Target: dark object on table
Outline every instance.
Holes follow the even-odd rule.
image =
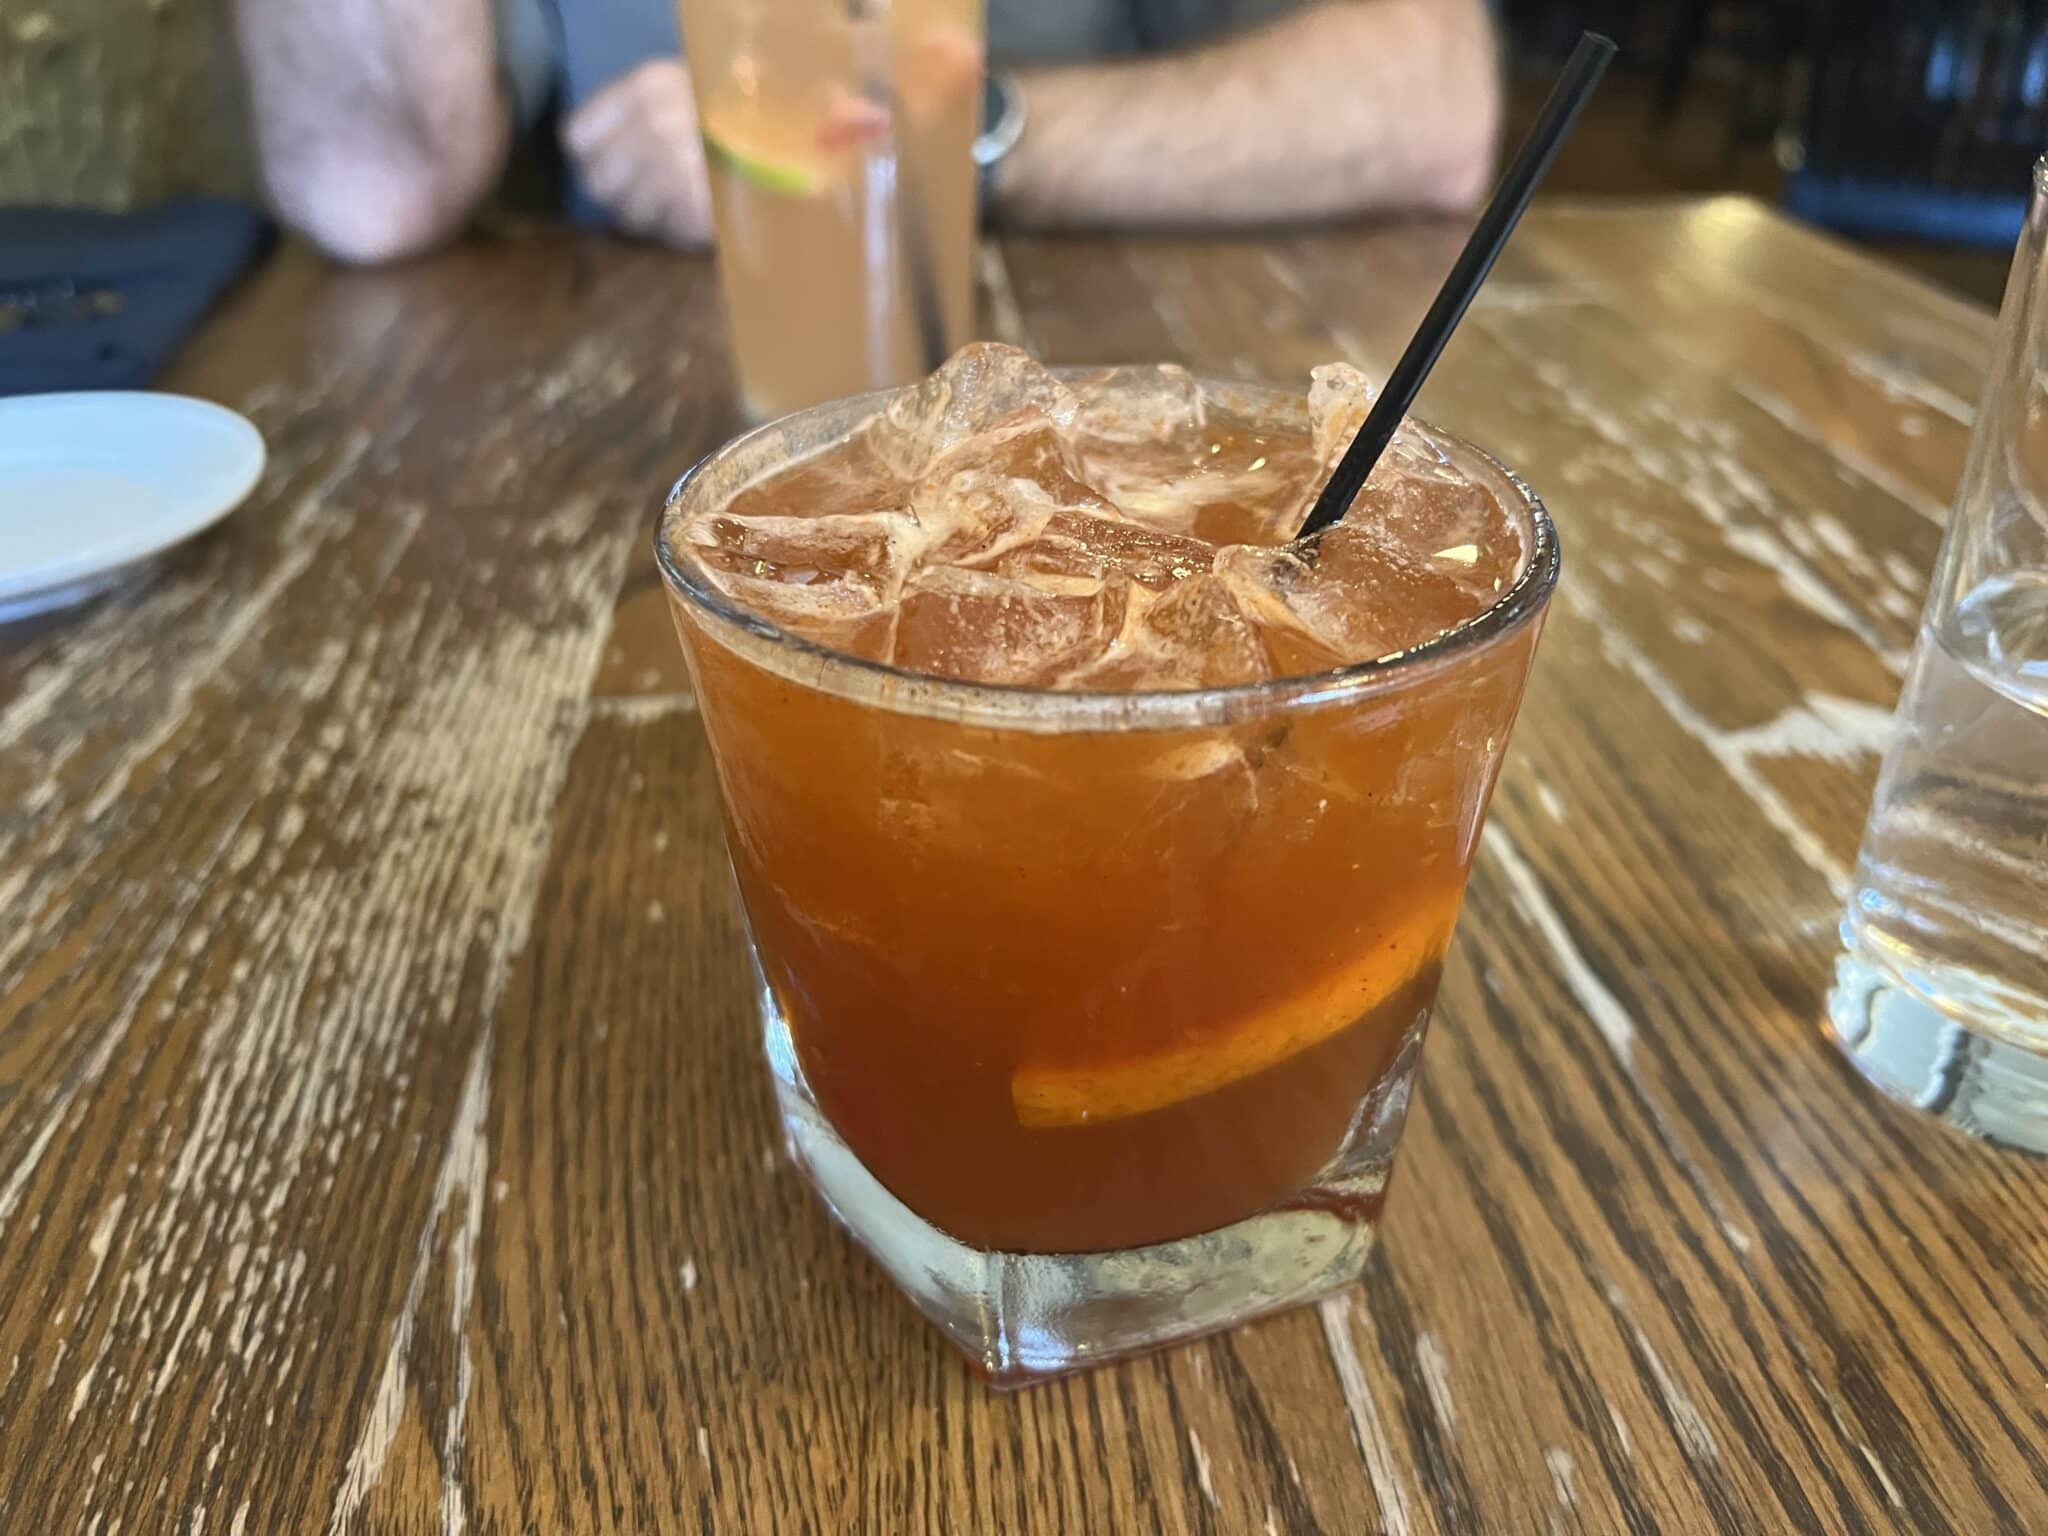
[[[0,208],[0,395],[91,389],[131,389],[148,386],[219,297],[266,249],[271,228],[257,209],[223,199],[188,199],[130,215],[64,208]]]
[[[1959,0],[1837,0],[1815,12],[1812,79],[1800,128],[1798,166],[1785,189],[1791,211],[1849,233],[2007,246],[2016,239],[2024,214],[2031,164],[2048,144],[2048,5],[2039,0],[1990,4]]]

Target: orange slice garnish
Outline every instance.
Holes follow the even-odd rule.
[[[1393,924],[1363,950],[1354,964],[1316,979],[1231,1030],[1132,1059],[1074,1064],[1026,1064],[1013,1073],[1012,1100],[1018,1123],[1031,1128],[1069,1127],[1136,1116],[1204,1095],[1267,1070],[1336,1035],[1406,987],[1441,953],[1454,923],[1458,903],[1455,895],[1425,904]]]

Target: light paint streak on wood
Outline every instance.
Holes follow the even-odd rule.
[[[1732,375],[1728,383],[1741,396],[1794,433],[1819,447],[1841,466],[1894,501],[1941,527],[1947,522],[1947,506],[1907,483],[1892,471],[1851,446],[1830,441],[1788,402],[1757,381]]]
[[[1670,1157],[1683,1172],[1731,1245],[1743,1256],[1751,1252],[1752,1238],[1726,1208],[1676,1130],[1663,1105],[1635,1069],[1633,1049],[1637,1026],[1632,1015],[1586,960],[1542,882],[1503,826],[1497,820],[1485,828],[1481,843],[1505,876],[1510,898],[1553,955],[1561,981],[1579,1002],[1611,1051]]]
[[[1865,347],[1854,346],[1838,338],[1829,325],[1812,323],[1810,312],[1778,300],[1761,287],[1746,287],[1742,303],[1797,336],[1806,347],[1838,361],[1846,371],[1864,377],[1890,399],[1911,399],[1964,426],[1971,426],[1975,417],[1973,404],[1954,395],[1900,362]]]
[[[1611,1307],[1629,1330],[1637,1350],[1650,1374],[1682,1445],[1694,1462],[1713,1461],[1719,1457],[1718,1447],[1710,1428],[1689,1394],[1668,1367],[1640,1325],[1633,1318],[1625,1296],[1618,1287],[1609,1282],[1605,1290]]]
[[[1422,1330],[1416,1336],[1416,1356],[1423,1383],[1434,1414],[1447,1439],[1453,1442],[1457,1440],[1457,1417],[1450,1387],[1448,1359],[1440,1342],[1433,1332]]]
[[[1917,594],[1925,591],[1930,575],[1897,550],[1888,549],[1882,552],[1881,558],[1885,569],[1900,590]]]
[[[1269,247],[1262,247],[1259,253],[1261,263],[1280,286],[1303,306],[1313,311],[1322,308],[1313,297],[1300,276],[1277,251]]]
[[[1195,1463],[1198,1486],[1204,1498],[1213,1508],[1221,1508],[1214,1488],[1210,1458],[1196,1431],[1191,1427],[1188,1431],[1189,1446]]]
[[[1858,574],[1874,577],[1878,576],[1878,568],[1849,529],[1833,516],[1823,511],[1815,510],[1808,514],[1807,522],[1814,535],[1833,555]]]
[[[1589,281],[1518,283],[1495,280],[1485,283],[1473,300],[1472,309],[1524,313],[1544,309],[1609,303],[1599,285]]]
[[[1672,220],[1674,209],[1671,199],[1646,196],[1625,196],[1613,198],[1546,200],[1541,206],[1541,216],[1546,221],[1575,221],[1579,220],[1660,223]],[[1690,203],[1687,208],[1696,214],[1710,206],[1714,199],[1702,198]]]
[[[464,1423],[473,1377],[468,1321],[474,1289],[489,1164],[487,1125],[492,1028],[488,1025],[476,1051],[471,1080],[466,1080],[446,1155],[465,1194],[461,1223],[449,1246],[449,1330],[457,1342],[455,1387],[443,1428],[441,1452],[443,1530],[446,1536],[460,1536],[467,1530],[467,1512],[462,1473]]]
[[[409,1361],[415,1324],[440,1231],[459,1191],[465,1195],[463,1218],[450,1253],[450,1303],[457,1335],[464,1337],[476,1235],[481,1223],[481,1198],[489,1158],[485,1139],[493,1031],[487,1026],[471,1053],[453,1126],[441,1161],[429,1209],[418,1237],[403,1301],[390,1329],[383,1363],[371,1406],[348,1458],[327,1527],[331,1534],[352,1528],[366,1498],[377,1483],[407,1408]],[[460,1414],[468,1392],[464,1381],[444,1432],[444,1479],[460,1473],[448,1458],[449,1440],[460,1453]],[[444,1480],[442,1510],[445,1523],[450,1514],[448,1485]],[[455,1516],[464,1519],[457,1490]]]
[[[632,725],[652,724],[695,713],[697,708],[695,696],[684,691],[652,694],[599,695],[588,701],[585,712],[589,718]]]
[[[1906,669],[1903,660],[1853,607],[1830,586],[1797,548],[1805,529],[1782,509],[1771,487],[1729,451],[1707,448],[1699,462],[1678,474],[1672,487],[1719,532],[1722,543],[1774,575],[1787,596],[1834,627],[1859,638],[1897,674]],[[1755,512],[1756,522],[1742,521],[1722,498],[1721,488],[1731,489]]]
[[[1550,951],[1559,974],[1626,1073],[1633,1079],[1634,1019],[1584,957],[1543,884],[1505,830],[1496,823],[1486,827],[1481,843],[1502,871],[1510,899]]]
[[[1802,1374],[1813,1394],[1825,1405],[1838,1432],[1846,1443],[1854,1446],[1877,1480],[1889,1503],[1895,1508],[1903,1509],[1904,1503],[1901,1493],[1882,1462],[1868,1444],[1862,1432],[1853,1422],[1838,1394],[1825,1383],[1814,1368],[1809,1352],[1803,1348],[1798,1348]]]
[[[1624,1457],[1631,1457],[1635,1454],[1632,1439],[1626,1423],[1620,1415],[1619,1410],[1610,1403],[1608,1407],[1610,1426],[1614,1433],[1618,1449]]]
[[[198,862],[192,879],[184,884],[164,924],[150,937],[128,983],[77,1074],[70,1076],[53,1096],[43,1121],[0,1190],[0,1233],[4,1233],[28,1183],[60,1127],[98,1085],[206,889],[216,866],[240,829],[241,816],[231,817],[206,857]]]
[[[1907,283],[1916,290],[1915,298],[1931,301],[1944,315],[1921,317],[1907,307],[1889,308],[1884,315],[1887,331],[1906,347],[1928,346],[1943,352],[1970,371],[1981,375],[1990,368],[1998,327],[1997,315],[1937,287],[1908,278]],[[1876,269],[1888,280],[1903,275],[1879,263]]]
[[[1858,1450],[1877,1479],[1889,1502],[1895,1508],[1903,1510],[1904,1501],[1898,1488],[1883,1463],[1867,1443],[1859,1439],[1855,1442]]]
[[[1893,715],[1890,709],[1814,692],[1772,719],[1753,726],[1720,733],[1724,749],[1745,757],[1801,756],[1839,764],[1851,764],[1884,751],[1892,734]]]
[[[1340,1293],[1324,1299],[1318,1306],[1322,1327],[1338,1377],[1352,1425],[1354,1439],[1364,1459],[1370,1483],[1378,1501],[1387,1536],[1408,1536],[1412,1528],[1408,1502],[1351,1330],[1349,1293]]]
[[[36,671],[0,718],[0,748],[11,748],[30,788],[15,828],[0,819],[0,851],[17,869],[11,878],[0,878],[0,912],[19,914],[0,940],[0,987],[10,967],[44,929],[33,915],[48,907],[73,871],[55,849],[39,854],[26,844],[38,831],[60,837],[73,818],[49,814],[64,764],[85,745],[96,721],[119,702],[147,698],[146,712],[124,723],[122,745],[114,764],[94,769],[99,786],[88,803],[86,819],[98,820],[119,797],[133,773],[185,721],[193,698],[288,588],[275,566],[253,593],[214,613],[206,605],[212,594],[204,575],[181,581],[159,579],[133,602],[109,601],[92,612],[63,653]],[[327,515],[333,488],[359,465],[368,435],[354,434],[315,486],[295,499],[282,518],[277,540],[287,548],[278,565],[300,576],[342,531],[344,521]],[[208,638],[195,652],[168,656],[136,639],[136,631],[161,628],[195,629]],[[23,747],[39,726],[50,731],[50,739]],[[291,465],[273,464],[274,474],[290,473]],[[154,721],[137,730],[137,718]]]
[[[1652,445],[1653,438],[1669,441],[1668,432],[1651,433],[1611,412],[1575,385],[1570,370],[1550,358],[1532,360],[1534,374],[1569,413],[1621,453],[1644,484],[1667,486],[1714,528],[1728,547],[1771,573],[1789,597],[1828,623],[1857,637],[1896,672],[1903,671],[1903,658],[1889,652],[1882,637],[1799,556],[1776,524],[1781,510],[1771,486],[1726,449],[1704,439],[1699,425],[1674,407],[1656,399],[1644,402],[1645,415],[1676,432],[1687,451],[1672,454]],[[1724,496],[1724,488],[1749,505],[1760,518],[1752,523],[1737,517]],[[1519,350],[1511,338],[1502,340],[1510,350]]]
[[[1576,1511],[1578,1498],[1575,1481],[1575,1467],[1571,1454],[1562,1447],[1550,1446],[1545,1448],[1544,1459],[1551,1476],[1554,1491],[1561,1507],[1568,1511]]]
[[[294,587],[322,553],[326,544],[315,536],[311,525],[325,509],[331,489],[352,471],[369,438],[359,433],[356,443],[322,489],[300,500],[285,520],[286,530],[280,541],[283,551],[252,595],[182,664],[179,676],[167,693],[155,728],[129,743],[106,773],[97,794],[85,805],[83,819],[95,822],[126,793],[135,770],[161,750],[175,732],[186,723],[194,692],[217,678],[223,664],[245,644],[279,599]],[[394,556],[417,530],[424,513],[415,510],[411,523],[395,540]]]
[[[559,686],[535,688],[536,679],[457,676],[427,705],[450,732],[400,779],[417,778],[423,790],[466,785],[474,795],[475,757],[461,745],[492,735],[467,721],[476,699],[502,697],[507,689],[524,689],[535,713],[522,739],[538,749],[531,761],[513,766],[517,814],[495,818],[504,825],[490,893],[474,893],[500,913],[493,925],[484,992],[484,1018],[492,1018],[514,959],[524,945],[547,858],[546,828],[579,731],[563,731],[549,723],[555,702],[584,697],[599,664],[604,636],[630,548],[638,545],[637,528],[604,538],[579,562],[563,562],[555,579],[582,598],[572,606],[580,621],[567,637],[542,649],[551,664],[542,675]],[[488,1182],[488,1148],[485,1140],[492,1025],[487,1021],[475,1047],[398,1316],[392,1325],[378,1387],[350,1454],[328,1523],[330,1533],[349,1528],[378,1479],[405,1410],[413,1327],[437,1237],[459,1189],[465,1196],[460,1222],[448,1245],[450,1320],[457,1343],[457,1395],[443,1430],[443,1517],[467,1518],[460,1508],[460,1451],[469,1380],[467,1318],[473,1294],[477,1243]],[[584,532],[598,509],[588,502],[563,507],[550,532],[566,541]],[[486,657],[478,670],[486,673],[498,657]]]
[[[1582,588],[1559,594],[1566,605],[1580,612],[1591,624],[1607,657],[1631,673],[1687,735],[1703,746],[1798,855],[1800,861],[1825,881],[1830,894],[1838,901],[1847,898],[1850,873],[1767,780],[1758,773],[1745,752],[1727,742],[1727,733],[1710,724],[1684,697],[1682,693]]]
[[[1736,369],[1722,374],[1733,391],[1829,456],[1836,464],[1939,526],[1946,522],[1946,507],[1849,443],[1832,440],[1807,417],[1754,377]],[[1823,329],[1816,330],[1753,287],[1746,290],[1743,302],[1796,333],[1808,346],[1835,359],[1851,372],[1861,373],[1889,396],[1908,395],[1967,425],[1975,414],[1969,403],[1866,349],[1847,346]],[[1606,308],[1625,317],[1630,309],[1625,299],[1597,279],[1588,279],[1596,291],[1606,292]],[[1943,350],[1955,351],[1944,333]],[[1975,356],[1973,350],[1958,355]],[[1566,265],[1575,265],[1566,254]]]
[[[1975,408],[1971,402],[1955,395],[1917,373],[1880,354],[1867,350],[1854,350],[1845,355],[1849,368],[1871,379],[1891,397],[1911,399],[1965,427],[1974,426]]]

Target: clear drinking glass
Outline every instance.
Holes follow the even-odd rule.
[[[716,768],[779,1108],[798,1160],[841,1221],[954,1343],[996,1381],[1026,1381],[1301,1302],[1356,1278],[1369,1251],[1445,951],[1560,560],[1548,515],[1520,483],[1474,449],[1453,448],[1453,460],[1516,517],[1528,559],[1491,609],[1402,656],[1314,676],[1200,691],[1094,695],[943,680],[836,653],[792,636],[720,595],[674,530],[792,458],[842,437],[879,406],[873,397],[821,407],[748,434],[703,462],[672,494],[656,544]],[[1272,393],[1208,385],[1209,396],[1249,411]]]
[[[681,24],[705,142],[716,229],[716,255],[744,405],[755,420],[917,378],[968,339],[972,319],[971,255],[977,193],[971,147],[980,115],[984,41],[982,0],[680,0]],[[925,327],[938,330],[936,354],[926,356]]]
[[[2036,165],[2032,201],[2006,289],[1995,352],[1866,830],[1829,1003],[1830,1026],[1858,1068],[1884,1091],[1990,1139],[2048,1152],[2048,259],[2048,159]]]

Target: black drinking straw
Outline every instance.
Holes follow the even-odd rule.
[[[1588,31],[1580,39],[1514,162],[1504,175],[1416,333],[1392,371],[1371,410],[1322,491],[1296,538],[1315,536],[1338,522],[1368,479],[1453,331],[1495,262],[1617,48],[1607,37]]]

